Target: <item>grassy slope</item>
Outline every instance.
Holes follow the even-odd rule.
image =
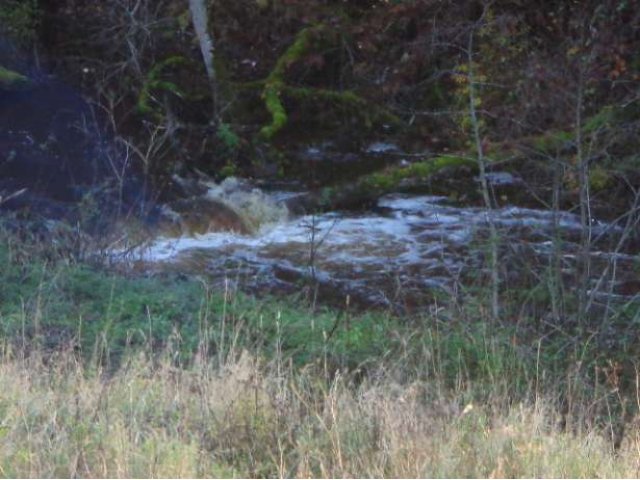
[[[0,369],[0,476],[150,477],[155,476],[373,476],[400,477],[431,476],[636,476],[638,440],[630,429],[616,458],[612,455],[611,441],[616,432],[616,392],[589,380],[588,367],[580,367],[584,349],[574,354],[568,346],[529,337],[526,341],[507,325],[491,330],[486,323],[452,307],[418,319],[399,319],[378,313],[346,317],[330,311],[312,314],[306,307],[212,291],[203,279],[129,278],[65,261],[48,262],[7,240],[0,249],[0,323],[4,346]],[[571,405],[566,421],[575,434],[566,434],[558,426],[560,397]]]

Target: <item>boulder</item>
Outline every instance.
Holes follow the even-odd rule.
[[[50,219],[67,219],[76,222],[80,218],[92,217],[104,221],[106,212],[122,210],[122,203],[133,204],[141,194],[142,184],[123,164],[112,142],[102,134],[91,107],[80,94],[60,81],[50,77],[32,78],[16,73],[24,79],[18,82],[22,88],[10,88],[0,81],[0,199],[0,209],[17,211]],[[90,212],[90,205],[100,206],[100,211]]]

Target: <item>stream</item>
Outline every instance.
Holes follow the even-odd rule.
[[[210,186],[207,196],[230,207],[257,225],[253,233],[219,230],[212,226],[206,232],[169,236],[160,234],[135,253],[137,260],[162,270],[203,274],[215,284],[251,292],[284,295],[302,295],[336,306],[352,304],[368,308],[389,308],[403,312],[428,310],[441,295],[462,299],[470,287],[488,285],[489,227],[486,210],[480,208],[456,205],[444,197],[421,195],[392,194],[381,197],[374,208],[364,212],[331,212],[314,215],[292,215],[289,208],[304,192],[250,188],[237,183]],[[504,286],[530,288],[545,285],[554,251],[566,285],[574,284],[582,229],[579,217],[571,213],[507,206],[493,211],[493,219],[499,233],[500,275]],[[613,301],[638,302],[638,256],[617,246],[623,227],[594,221],[591,232],[593,240],[590,255],[593,302],[608,305]]]

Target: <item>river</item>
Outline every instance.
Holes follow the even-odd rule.
[[[214,283],[250,292],[301,296],[336,306],[356,305],[368,308],[388,308],[403,312],[430,309],[443,296],[463,300],[468,291],[487,286],[489,241],[488,214],[483,208],[458,205],[443,197],[420,195],[390,194],[380,198],[375,207],[363,212],[328,212],[315,215],[293,215],[289,209],[304,192],[250,188],[242,183],[229,182],[219,185],[211,184],[207,196],[232,208],[255,226],[251,233],[212,229],[205,232],[169,236],[160,234],[135,252],[136,260],[159,269],[205,275]],[[498,231],[501,282],[504,288],[544,289],[554,264],[568,286],[575,282],[580,246],[582,227],[578,215],[569,213],[508,206],[493,210],[491,214]],[[633,302],[638,300],[638,257],[618,244],[622,226],[594,221],[591,227],[592,243],[589,256],[591,298],[594,304],[608,305],[613,301]]]

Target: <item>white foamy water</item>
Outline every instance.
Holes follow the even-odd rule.
[[[208,190],[206,194],[206,198],[222,202],[237,212],[252,226],[258,228],[263,225],[284,223],[288,217],[288,211],[281,198],[275,198],[254,187],[247,182],[233,177],[228,177],[219,184],[212,182],[206,183]]]
[[[231,232],[214,232],[177,238],[157,238],[138,254],[142,260],[179,269],[188,269],[203,272],[214,279],[235,278],[248,289],[297,290],[296,282],[313,274],[316,279],[335,289],[336,294],[358,295],[372,304],[389,305],[411,298],[414,303],[426,302],[434,288],[450,291],[461,275],[476,275],[483,271],[486,252],[487,215],[483,209],[451,206],[444,197],[391,195],[380,198],[376,211],[358,214],[332,213],[291,218],[283,202],[295,200],[297,193],[278,192],[271,195],[243,185],[229,183],[212,187],[208,195],[228,203],[260,225],[255,234],[243,235]],[[551,212],[513,207],[508,207],[491,212],[504,245],[516,245],[527,254],[513,253],[515,262],[524,260],[527,255],[545,257],[549,251],[548,242],[553,233],[554,217]],[[569,239],[579,237],[580,223],[576,215],[561,212],[557,219],[559,227]]]
[[[167,261],[193,249],[209,250],[222,249],[228,250],[234,247],[250,248],[258,250],[269,247],[284,246],[310,248],[312,244],[320,244],[320,247],[341,247],[344,252],[351,250],[356,251],[361,250],[367,246],[377,245],[383,242],[404,242],[410,232],[409,225],[397,219],[377,217],[346,218],[331,214],[315,216],[306,216],[281,223],[265,224],[258,233],[253,235],[242,235],[230,232],[210,232],[205,234],[175,238],[158,238],[145,249],[140,252],[144,259],[152,261]]]

